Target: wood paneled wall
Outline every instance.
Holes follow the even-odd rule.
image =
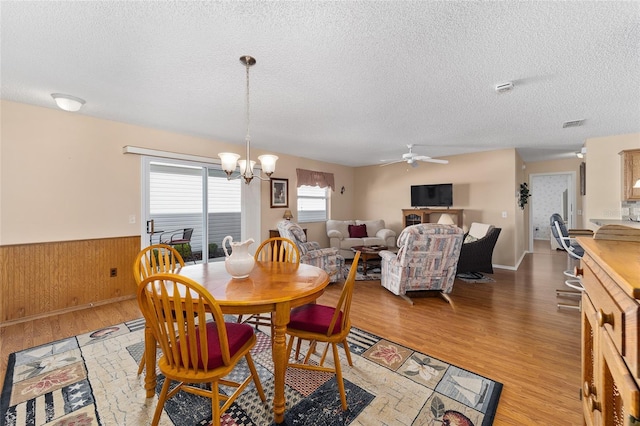
[[[55,242],[0,246],[0,326],[53,313],[79,309],[120,299],[135,297],[135,281],[133,277],[132,267],[136,256],[140,249],[140,236],[88,240]],[[111,268],[117,268],[117,277],[110,277]]]

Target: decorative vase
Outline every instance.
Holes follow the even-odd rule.
[[[228,273],[234,278],[240,279],[248,277],[255,265],[254,257],[249,254],[248,251],[249,246],[254,243],[254,239],[249,239],[243,242],[233,242],[233,238],[231,236],[227,236],[222,240],[222,245],[225,255],[225,267]],[[231,248],[231,255],[227,249],[227,240]]]

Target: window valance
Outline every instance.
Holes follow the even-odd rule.
[[[334,192],[335,190],[334,176],[333,173],[328,173],[316,171],[301,169],[296,169],[297,175],[297,188],[304,185],[309,186],[317,186],[323,188],[330,187]]]

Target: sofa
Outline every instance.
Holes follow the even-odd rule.
[[[326,224],[327,234],[330,246],[338,249],[340,254],[346,259],[352,259],[355,253],[350,249],[355,246],[369,245],[380,245],[395,248],[396,232],[386,228],[383,220],[327,220]]]

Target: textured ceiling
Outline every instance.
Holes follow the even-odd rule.
[[[252,147],[351,166],[379,164],[381,160],[399,159],[408,144],[424,144],[413,151],[434,157],[512,147],[516,147],[525,161],[568,158],[581,148],[586,138],[640,132],[640,2],[624,2],[236,2],[0,2],[1,33],[1,99],[55,108],[51,93],[67,93],[87,100],[80,114],[236,143],[241,154],[245,131],[245,71],[237,58],[248,53],[258,59],[251,71],[251,125]],[[495,84],[512,80],[515,89],[502,95],[495,92]],[[563,121],[585,119],[583,127],[562,129]]]

